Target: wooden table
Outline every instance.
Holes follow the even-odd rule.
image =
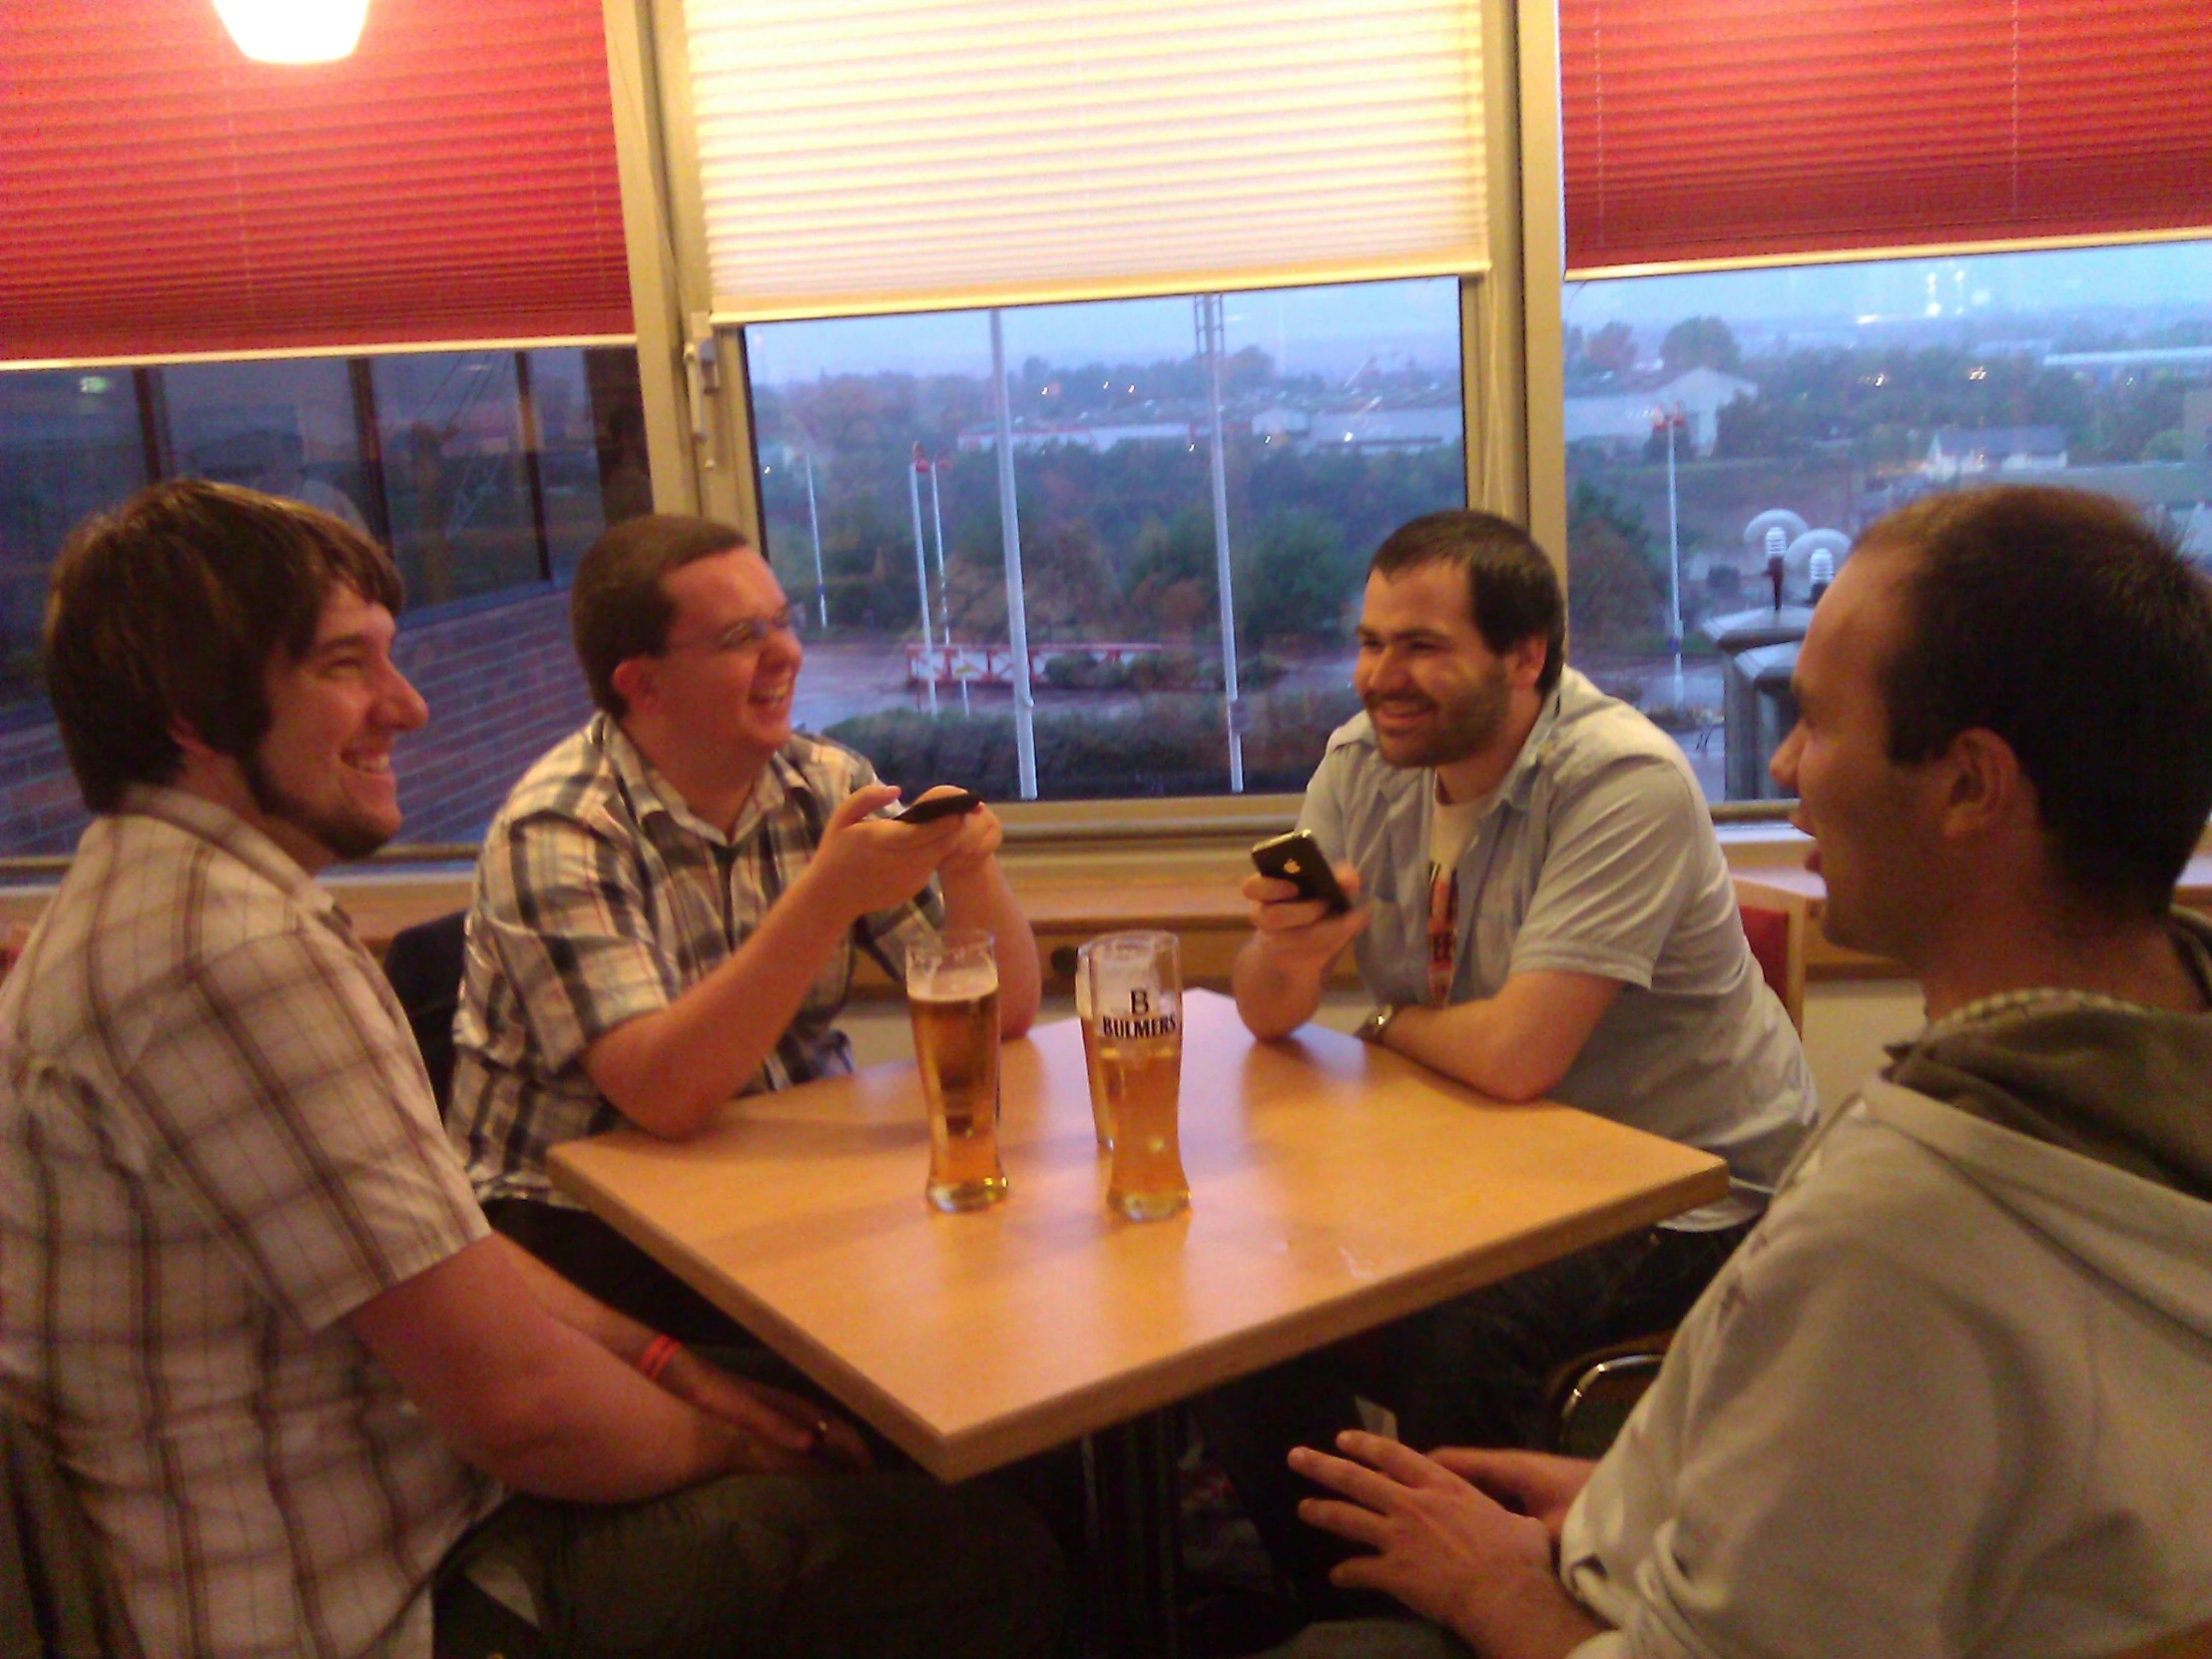
[[[1315,1026],[1273,1045],[1253,1042],[1224,996],[1188,992],[1181,1118],[1193,1209],[1167,1223],[1131,1224],[1105,1210],[1106,1162],[1094,1147],[1078,1028],[1070,1020],[1005,1047],[1001,1144],[1012,1196],[990,1211],[946,1217],[922,1202],[928,1140],[916,1071],[904,1062],[730,1104],[697,1140],[673,1145],[630,1129],[554,1150],[552,1179],[693,1285],[940,1478],[955,1481],[1084,1434],[1131,1422],[1222,1382],[1375,1327],[1533,1265],[1723,1196],[1728,1182],[1719,1159],[1560,1106],[1497,1106],[1407,1061]],[[1155,1531],[1174,1517],[1154,1483],[1131,1526]],[[1151,1631],[1125,1645],[1172,1651],[1173,1632]],[[1153,1442],[1129,1453],[1158,1468],[1164,1448]],[[1172,1586],[1172,1559],[1149,1568]]]

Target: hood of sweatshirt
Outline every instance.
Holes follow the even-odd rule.
[[[1894,1064],[1860,1096],[1865,1110],[1954,1166],[1966,1180],[2116,1287],[2201,1333],[2212,1336],[2212,1012],[2176,1013],[2094,998],[2037,993],[1900,1047]],[[2176,942],[2204,979],[2212,970],[2212,928],[2194,916],[2174,917]]]
[[[1919,1040],[1893,1048],[1888,1079],[1978,1118],[2212,1203],[2212,1012],[2179,1013],[2140,1007],[2103,998],[2031,993],[1949,1030],[1941,1023]],[[2168,923],[2175,945],[2201,985],[2212,995],[2212,925],[2188,912],[2176,912]]]

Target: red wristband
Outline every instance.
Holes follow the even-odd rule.
[[[649,1381],[657,1382],[669,1363],[681,1346],[675,1339],[665,1334],[654,1336],[635,1362],[635,1369]]]

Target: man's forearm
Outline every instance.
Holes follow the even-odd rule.
[[[993,935],[999,983],[1001,1033],[1008,1037],[1020,1036],[1031,1026],[1041,1001],[1041,971],[1034,934],[994,855],[973,869],[940,873],[947,926],[982,928]]]
[[[648,1498],[740,1466],[752,1451],[741,1430],[649,1382],[624,1361],[623,1322],[591,1334],[570,1322],[620,1321],[494,1236],[476,1242],[351,1312],[348,1325],[457,1454],[503,1481],[540,1495],[594,1501]]]
[[[1232,966],[1232,986],[1240,1017],[1253,1034],[1265,1040],[1284,1035],[1310,1019],[1318,1008],[1332,957],[1322,958],[1304,954],[1290,955],[1270,947],[1265,936],[1255,933],[1240,950]]]
[[[558,1367],[527,1393],[518,1393],[506,1423],[510,1432],[472,1458],[505,1483],[541,1496],[592,1502],[638,1502],[747,1466],[744,1438],[733,1426],[701,1410],[636,1373],[586,1334],[564,1325],[554,1340],[560,1352]]]
[[[1437,1009],[1414,1005],[1403,1007],[1390,1022],[1383,1036],[1384,1046],[1499,1100],[1525,1098],[1517,1090],[1523,1078],[1505,1075],[1508,1068],[1500,1063],[1511,1046],[1501,1038],[1493,1004],[1486,1000]]]
[[[601,1303],[504,1235],[493,1234],[499,1249],[526,1287],[533,1302],[555,1320],[608,1351],[623,1363],[634,1366],[658,1333]]]
[[[790,1025],[823,963],[842,944],[853,918],[833,894],[811,878],[812,866],[765,914],[755,932],[736,953],[662,1009],[623,1024],[588,1049],[583,1063],[595,1086],[631,1121],[655,1134],[678,1139],[694,1134],[718,1105],[738,1092],[755,1074]]]
[[[1623,989],[1619,982],[1580,972],[1537,969],[1511,975],[1495,996],[1440,1008],[1406,1006],[1389,1024],[1383,1038],[1385,1046],[1501,1101],[1527,1101],[1548,1093],[1565,1077],[1596,1025]]]
[[[1550,1574],[1529,1571],[1505,1571],[1470,1585],[1449,1623],[1454,1633],[1484,1659],[1566,1659],[1580,1644],[1613,1628],[1594,1617]]]

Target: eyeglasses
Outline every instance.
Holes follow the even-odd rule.
[[[663,648],[663,654],[681,650],[700,650],[719,655],[742,655],[756,652],[774,635],[794,633],[797,613],[796,606],[787,605],[768,616],[742,619],[731,624],[710,638],[687,641],[668,641]]]

